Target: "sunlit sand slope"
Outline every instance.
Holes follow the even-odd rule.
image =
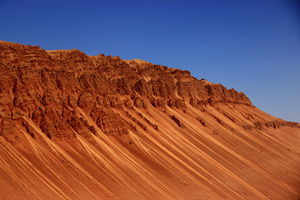
[[[188,72],[156,65],[138,60],[124,61],[117,57],[103,56],[88,56],[77,50],[45,51],[37,47],[1,42],[0,83],[0,189],[1,199],[151,199],[177,199],[188,200],[213,199],[300,199],[300,127],[298,123],[285,121],[269,115],[255,107],[245,95],[232,89],[228,90],[221,85],[193,78]]]

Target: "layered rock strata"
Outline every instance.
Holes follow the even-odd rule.
[[[223,199],[266,199],[270,198],[296,199],[299,195],[299,159],[299,136],[300,124],[293,122],[287,122],[267,114],[256,108],[245,94],[205,80],[192,77],[189,71],[170,68],[135,59],[130,61],[105,55],[89,56],[78,50],[64,50],[46,51],[38,47],[5,42],[0,42],[0,122],[1,175],[0,191],[4,198],[19,199],[20,195],[25,199],[53,198],[58,199]],[[15,193],[13,188],[18,188]]]

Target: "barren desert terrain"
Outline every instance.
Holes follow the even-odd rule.
[[[30,46],[1,41],[0,46],[0,189],[1,199],[119,199],[125,200],[140,199],[151,200],[164,199],[188,200],[211,199],[300,199],[300,124],[279,119],[260,110],[254,106],[245,94],[205,80],[198,80],[190,75],[189,71],[170,68],[135,59],[130,61],[105,55],[89,56],[78,50],[64,50],[46,51],[37,46]]]

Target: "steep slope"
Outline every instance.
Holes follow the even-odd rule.
[[[153,64],[140,60],[125,61],[117,57],[100,55],[96,56],[88,56],[77,50],[68,50],[46,51],[36,46],[29,46],[0,41],[0,192],[3,199],[296,199],[300,197],[300,144],[300,124],[292,122],[287,122],[267,114],[256,108],[244,94],[233,89],[227,90],[224,86],[193,78],[189,72]]]

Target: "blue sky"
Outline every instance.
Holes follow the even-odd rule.
[[[40,46],[45,50],[62,49],[78,49],[89,55],[95,55],[103,53],[106,55],[119,56],[123,59],[130,59],[139,58],[157,64],[165,65],[171,67],[190,70],[191,74],[199,79],[203,78],[215,83],[220,83],[229,89],[233,88],[246,94],[255,106],[270,114],[285,120],[300,122],[300,17],[299,2],[290,0],[162,0],[154,0],[150,1],[142,0],[103,0],[42,0],[0,0],[0,40]]]

